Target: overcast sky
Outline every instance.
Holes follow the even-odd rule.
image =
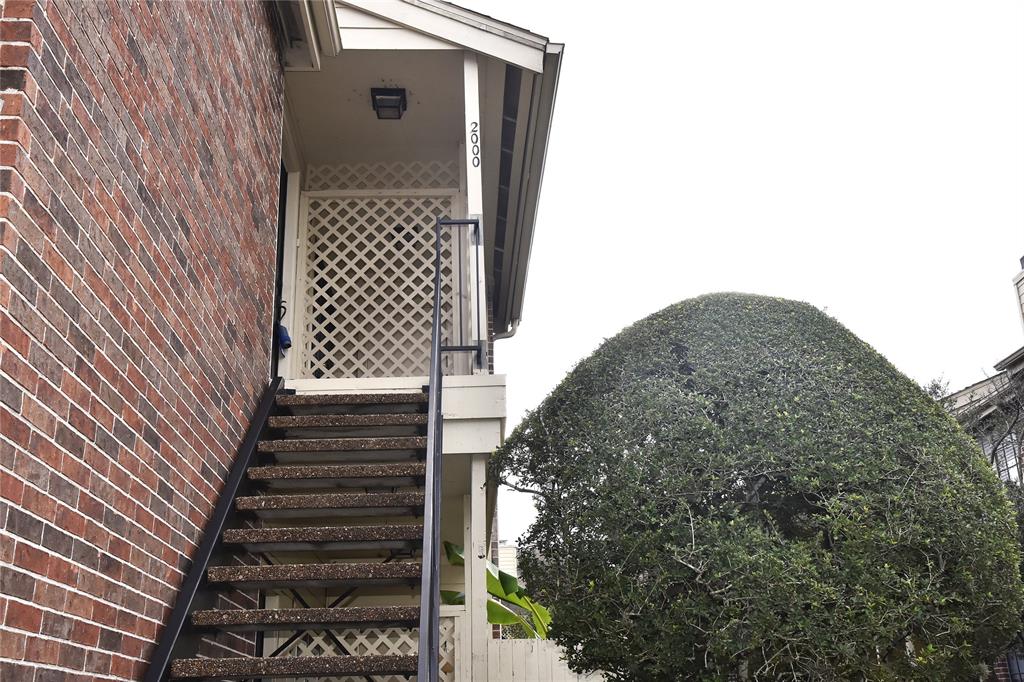
[[[1024,3],[1017,1],[696,1],[611,3],[538,0],[463,0],[459,3],[566,44],[522,322],[517,336],[496,346],[497,371],[508,375],[509,429],[559,382],[572,365],[628,324],[671,303],[704,293],[729,289],[806,300],[837,318],[911,377],[921,382],[943,375],[954,389],[983,377],[993,364],[1024,343],[1011,282],[1024,255]],[[502,491],[499,503],[499,537],[515,540],[534,516],[527,496]]]

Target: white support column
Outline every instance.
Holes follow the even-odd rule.
[[[467,217],[480,219],[481,223],[476,243],[471,246],[469,262],[471,287],[470,314],[471,334],[486,339],[487,330],[485,294],[486,283],[482,237],[484,228],[483,221],[482,157],[481,153],[482,137],[479,87],[480,72],[477,55],[467,50],[464,54],[464,96],[465,140],[463,146],[466,187]],[[476,372],[486,372],[487,359],[483,357],[483,367],[477,368]]]
[[[464,55],[464,105],[465,127],[465,163],[467,182],[466,188],[468,213],[470,217],[480,216],[483,212],[481,143],[482,139],[479,100],[479,71],[476,53],[466,51]]]
[[[491,637],[491,627],[487,620],[486,603],[488,598],[486,590],[487,519],[486,514],[486,470],[488,454],[472,454],[471,466],[470,507],[471,545],[467,548],[466,555],[469,559],[472,582],[467,584],[467,601],[471,623],[472,658],[471,671],[473,680],[487,680],[488,660],[488,642]]]

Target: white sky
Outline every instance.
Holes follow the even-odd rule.
[[[627,324],[676,301],[716,290],[744,291],[801,299],[825,309],[919,382],[944,374],[954,389],[980,378],[1024,341],[1011,284],[1024,250],[1024,3],[1016,1],[702,1],[606,3],[539,0],[461,0],[461,4],[567,43],[522,322],[517,336],[496,346],[497,371],[508,375],[509,430],[559,382],[572,365]],[[516,539],[534,517],[529,497],[502,491],[499,503],[499,538]]]

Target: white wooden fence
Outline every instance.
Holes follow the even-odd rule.
[[[555,642],[548,640],[524,639],[491,639],[488,643],[488,673],[487,682],[600,682],[604,679],[600,672],[582,676],[572,671],[563,659],[563,650]]]

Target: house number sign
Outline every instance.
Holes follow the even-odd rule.
[[[471,163],[474,168],[480,167],[481,163],[480,152],[480,144],[479,123],[474,121],[470,122],[469,131],[469,140],[471,147]]]

